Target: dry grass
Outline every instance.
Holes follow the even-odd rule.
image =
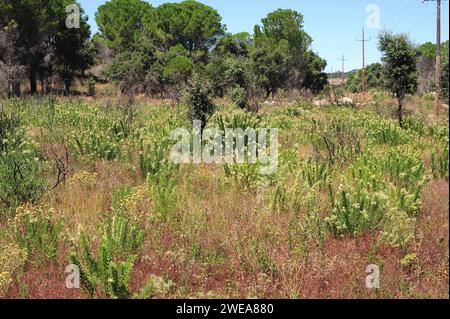
[[[329,214],[328,194],[325,190],[319,191],[313,212],[305,202],[301,209],[274,209],[271,205],[272,191],[267,188],[258,188],[246,192],[226,177],[221,166],[187,165],[182,167],[177,188],[178,207],[168,219],[157,218],[153,208],[151,195],[145,192],[147,184],[139,172],[137,158],[131,163],[99,160],[85,161],[72,160],[69,181],[57,188],[42,199],[46,206],[55,208],[64,220],[67,238],[62,238],[56,262],[28,263],[20,277],[11,285],[6,297],[53,298],[86,298],[82,290],[66,290],[64,270],[68,263],[67,253],[70,248],[70,239],[75,239],[81,226],[92,242],[98,243],[102,234],[102,220],[111,214],[112,191],[124,185],[142,188],[145,199],[130,207],[125,211],[145,229],[145,243],[134,267],[131,285],[132,290],[141,289],[150,274],[172,281],[174,286],[168,291],[156,293],[152,297],[263,298],[448,298],[449,260],[449,197],[447,180],[430,180],[422,195],[422,209],[417,218],[415,239],[405,248],[393,248],[381,243],[379,231],[367,231],[357,236],[338,238],[327,235],[321,236],[320,231],[308,224],[314,213],[323,218]],[[381,270],[381,290],[369,290],[365,287],[366,267],[370,264],[377,264]],[[307,140],[297,144],[288,131],[282,138],[289,145],[295,145],[297,159],[308,159],[312,154],[312,149]],[[6,225],[0,225],[0,243],[12,242]],[[413,253],[418,256],[410,262],[401,264],[405,257]],[[428,168],[430,153],[425,150],[422,155]],[[287,186],[292,186],[295,177],[287,176]],[[81,172],[86,172],[87,179],[77,178]],[[411,109],[417,108],[413,102]]]

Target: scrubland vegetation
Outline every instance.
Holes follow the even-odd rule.
[[[441,91],[435,93],[430,73],[433,44],[425,44],[418,48],[406,35],[383,32],[378,39],[383,60],[367,68],[367,94],[362,97],[358,71],[339,86],[328,85],[325,61],[311,50],[312,39],[303,29],[303,15],[293,10],[277,10],[264,17],[253,33],[228,34],[217,10],[192,0],[153,7],[140,0],[111,0],[98,8],[96,19],[100,31],[91,38],[85,17],[79,30],[64,27],[65,6],[75,1],[52,0],[52,10],[44,10],[43,1],[0,1],[0,49],[0,298],[449,298],[449,139],[448,106],[442,105],[439,115],[434,111],[434,94],[448,100],[448,44],[444,49]],[[177,128],[192,129],[194,120],[201,120],[201,129],[216,128],[224,135],[227,128],[278,128],[278,165],[275,174],[264,175],[259,173],[260,164],[174,164],[169,155],[174,142],[170,133]],[[366,266],[375,264],[380,270],[380,289],[366,288]],[[66,287],[74,265],[80,270],[80,289]]]
[[[109,107],[77,99],[34,98],[23,100],[11,99],[2,103],[1,183],[0,196],[2,201],[1,252],[2,293],[3,297],[273,297],[448,297],[448,125],[445,118],[437,122],[431,109],[433,102],[415,98],[408,99],[404,130],[398,127],[395,111],[386,107],[390,97],[377,97],[364,109],[330,106],[318,108],[305,101],[263,107],[258,114],[243,111],[225,100],[216,101],[217,109],[207,125],[224,122],[225,127],[259,125],[281,128],[279,169],[275,175],[262,176],[250,165],[175,165],[167,160],[170,143],[166,138],[172,128],[190,126],[185,107],[160,104],[136,103],[131,112],[120,103]],[[381,265],[381,289],[373,293],[364,287],[365,267],[369,264]],[[82,290],[65,289],[65,269],[70,263],[80,265]],[[61,163],[65,163],[64,181],[54,188]]]

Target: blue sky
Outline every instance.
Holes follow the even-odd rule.
[[[380,60],[380,54],[377,49],[377,34],[383,29],[408,33],[416,43],[430,42],[436,42],[436,2],[430,2],[422,3],[422,0],[284,0],[201,0],[199,1],[217,9],[227,27],[227,31],[234,33],[246,31],[251,33],[255,24],[259,24],[262,18],[270,12],[279,8],[286,9],[293,9],[303,14],[305,23],[304,29],[313,39],[312,49],[328,61],[327,72],[339,70],[343,67],[338,59],[344,54],[347,59],[345,70],[360,68],[362,63],[362,53],[361,43],[355,40],[361,38],[362,30],[370,13],[366,13],[366,7],[371,4],[377,5],[380,13],[380,29],[374,28],[370,29],[366,28],[366,38],[373,39],[366,43],[366,65]],[[94,17],[99,5],[103,4],[107,0],[78,0],[88,15],[93,33],[97,31]],[[449,40],[449,20],[448,1],[443,1],[442,16],[442,41]],[[155,7],[165,2],[180,2],[178,1],[148,0]]]

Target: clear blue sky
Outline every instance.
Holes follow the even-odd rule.
[[[293,9],[303,14],[305,23],[304,29],[313,39],[312,49],[328,61],[327,71],[341,70],[341,62],[337,59],[344,54],[347,59],[345,70],[360,68],[362,63],[361,43],[356,41],[356,38],[361,38],[362,29],[370,13],[366,13],[366,6],[370,4],[376,4],[380,11],[380,29],[366,29],[366,38],[372,38],[371,42],[366,42],[366,64],[379,61],[380,55],[377,49],[377,36],[380,30],[385,29],[400,32],[408,33],[416,43],[431,42],[436,42],[436,2],[430,2],[422,3],[423,0],[283,0],[201,0],[199,1],[217,9],[227,27],[227,31],[234,33],[245,31],[252,33],[254,25],[259,23],[268,13],[279,8],[286,9]],[[92,33],[98,32],[94,17],[98,6],[106,2],[106,0],[78,0],[88,15]],[[443,1],[442,16],[442,41],[449,40],[449,20],[448,1]],[[178,1],[148,0],[155,7],[165,2],[180,2]]]

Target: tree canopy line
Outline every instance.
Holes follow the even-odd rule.
[[[87,17],[79,4],[73,0],[0,0],[0,89],[10,95],[20,95],[24,90],[21,86],[27,80],[31,94],[53,92],[62,87],[67,94],[72,88],[75,80],[83,80],[92,76],[99,80],[115,82],[121,92],[129,94],[144,93],[152,96],[165,97],[178,101],[184,88],[193,77],[207,83],[209,91],[220,97],[228,95],[242,108],[248,107],[255,99],[266,98],[280,91],[291,93],[319,93],[327,84],[326,61],[311,50],[312,39],[303,29],[303,16],[296,11],[279,9],[267,15],[254,29],[253,35],[245,32],[234,34],[228,33],[219,13],[213,8],[193,0],[188,0],[178,3],[165,3],[157,7],[141,0],[111,0],[100,6],[95,16],[100,31],[92,37]],[[395,45],[385,46],[386,34],[380,34],[379,50],[389,55],[406,54],[401,60],[411,73],[411,85],[406,91],[423,93],[433,90],[434,55],[435,45],[428,43],[416,48],[404,35],[392,35]],[[394,94],[399,93],[395,86],[397,82],[386,57],[379,63],[368,65],[366,72],[367,88],[389,88]],[[81,10],[80,28],[67,28],[66,21],[68,14],[66,7],[76,3]],[[443,50],[442,92],[448,96],[448,41]],[[349,91],[361,92],[361,71],[349,75],[346,87]]]
[[[77,2],[70,0],[0,0],[0,40],[0,63],[10,94],[20,95],[20,85],[27,78],[31,94],[39,91],[47,92],[53,89],[56,82],[63,85],[68,92],[76,79],[86,78],[86,72],[96,64],[108,62],[99,76],[118,84],[121,91],[177,98],[189,79],[196,76],[207,81],[212,91],[219,96],[232,93],[243,100],[257,96],[267,97],[280,89],[318,92],[327,84],[327,75],[323,72],[327,63],[311,50],[312,39],[303,29],[303,15],[293,10],[278,10],[269,14],[254,28],[254,34],[244,33],[235,34],[227,33],[221,17],[215,9],[193,0],[187,0],[180,3],[165,3],[156,8],[142,0],[112,0],[99,7],[95,17],[99,30],[92,38],[86,16],[81,8],[80,29],[68,29],[65,24],[67,16],[66,7]]]

